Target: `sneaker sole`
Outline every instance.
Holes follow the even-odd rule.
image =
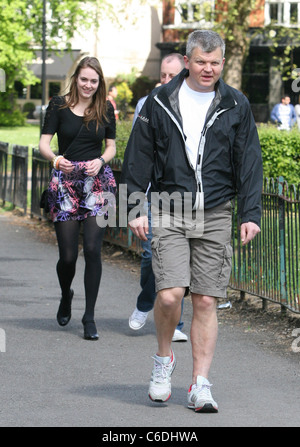
[[[167,402],[170,398],[171,396],[171,392],[168,397],[165,399],[157,399],[159,398],[153,399],[149,393],[148,395],[151,401],[161,403]]]
[[[172,342],[183,343],[188,341],[188,339],[182,338],[172,338]]]
[[[195,409],[194,405],[188,405],[188,408],[193,409],[195,412],[200,413],[218,413],[218,408],[215,408],[212,404],[208,403],[201,407],[196,407]]]
[[[129,319],[129,326],[132,330],[137,331],[141,329],[145,326],[146,322],[140,326],[138,327],[134,327],[131,325],[131,321]]]

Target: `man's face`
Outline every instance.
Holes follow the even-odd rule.
[[[284,105],[286,105],[290,104],[290,98],[288,97],[283,98],[283,101],[282,101]]]
[[[118,92],[116,87],[113,87],[110,93],[113,98],[116,98],[118,94]]]
[[[189,70],[189,76],[186,81],[190,88],[196,91],[205,93],[214,91],[215,84],[220,78],[224,66],[225,60],[222,56],[221,48],[218,48],[210,53],[204,52],[199,48],[195,48],[190,59],[186,56],[184,56],[186,68]]]
[[[168,60],[164,60],[161,65],[160,79],[161,83],[162,84],[166,84],[174,78],[182,69],[183,68],[180,62],[177,58],[175,58],[169,62],[166,61]]]

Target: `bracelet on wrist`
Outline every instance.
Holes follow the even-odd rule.
[[[61,155],[57,155],[59,156],[55,156],[51,161],[52,165],[55,170],[58,170],[59,168],[59,162],[60,162],[62,158],[65,158]]]
[[[103,157],[101,157],[103,156],[99,157],[99,159],[102,163],[102,165],[106,164],[106,163]]]
[[[59,165],[60,161],[64,158],[63,156],[59,156],[56,161],[56,168],[54,169],[59,170]]]
[[[56,158],[56,156],[55,156],[51,159],[50,163],[53,168],[54,166],[54,162]]]

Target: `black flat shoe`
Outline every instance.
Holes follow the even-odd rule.
[[[73,289],[70,289],[70,293],[68,301],[61,299],[59,307],[57,314],[57,321],[60,326],[66,326],[69,322],[71,318],[71,305],[74,293]]]
[[[87,340],[97,340],[99,339],[99,335],[98,335],[95,323],[95,321],[91,320],[90,321],[86,321],[83,319],[82,318],[82,322],[84,329],[84,339]]]

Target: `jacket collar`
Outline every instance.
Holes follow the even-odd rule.
[[[167,84],[160,87],[157,92],[157,95],[159,99],[167,108],[171,108],[176,114],[180,115],[178,108],[178,96],[179,90],[185,78],[187,78],[189,74],[189,70],[184,69]],[[232,88],[227,85],[221,78],[215,85],[216,96],[214,101],[215,107],[218,107],[224,109],[232,108],[236,105],[236,101],[232,93]]]

